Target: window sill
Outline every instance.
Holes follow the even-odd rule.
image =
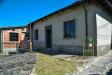
[[[69,37],[65,37],[63,38],[67,40],[72,39],[77,39],[74,37],[75,38]]]
[[[19,41],[9,41],[9,43],[19,43]]]
[[[18,41],[8,41],[11,42],[20,42]]]
[[[34,39],[34,41],[39,41],[35,39]]]

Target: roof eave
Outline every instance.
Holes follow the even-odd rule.
[[[58,10],[50,14],[48,14],[48,15],[41,18],[31,23],[33,25],[35,23],[44,19],[57,13],[65,10],[73,7],[73,6],[77,6],[81,4],[83,1],[78,1],[68,6]],[[30,25],[30,24],[29,23],[29,25]]]

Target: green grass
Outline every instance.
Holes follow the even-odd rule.
[[[66,75],[64,74],[69,73],[73,72],[73,73],[77,71],[76,64],[77,63],[73,60],[68,60],[56,58],[51,56],[39,53],[37,53],[37,58],[36,69],[35,70],[37,75]]]
[[[93,53],[93,51],[92,50],[88,51],[90,50],[86,51],[84,51],[84,55],[87,56],[94,56]]]

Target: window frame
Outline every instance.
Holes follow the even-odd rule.
[[[64,24],[64,28],[63,26],[64,30],[64,38],[76,38],[76,21],[74,20],[68,20],[70,21],[65,21]],[[74,36],[72,36],[71,26],[72,27],[71,25],[70,28],[69,30],[70,30],[69,34],[70,32],[70,36],[67,36],[66,33],[67,29],[66,31],[66,25],[68,24],[65,24],[70,22],[74,22],[74,30],[75,28],[74,32]],[[69,23],[69,25],[70,25],[70,24]]]
[[[35,30],[34,31],[34,40],[38,40],[38,29],[37,29]]]
[[[25,34],[26,39],[29,40],[30,40],[30,34],[31,33],[27,32]]]
[[[18,42],[19,41],[19,33],[16,32],[11,32],[9,33],[9,41],[11,41],[11,42]],[[16,40],[15,39],[11,39],[14,38],[16,36]],[[17,34],[17,35],[14,35]],[[14,36],[12,37],[12,36]],[[13,34],[13,35],[12,35]]]

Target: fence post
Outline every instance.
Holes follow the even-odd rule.
[[[95,56],[94,52],[95,48],[94,49],[95,43],[95,38],[93,38],[93,56]]]
[[[16,43],[16,52],[19,53],[19,43]]]
[[[84,42],[83,45],[83,55],[84,57],[84,52],[85,48],[84,47]]]

